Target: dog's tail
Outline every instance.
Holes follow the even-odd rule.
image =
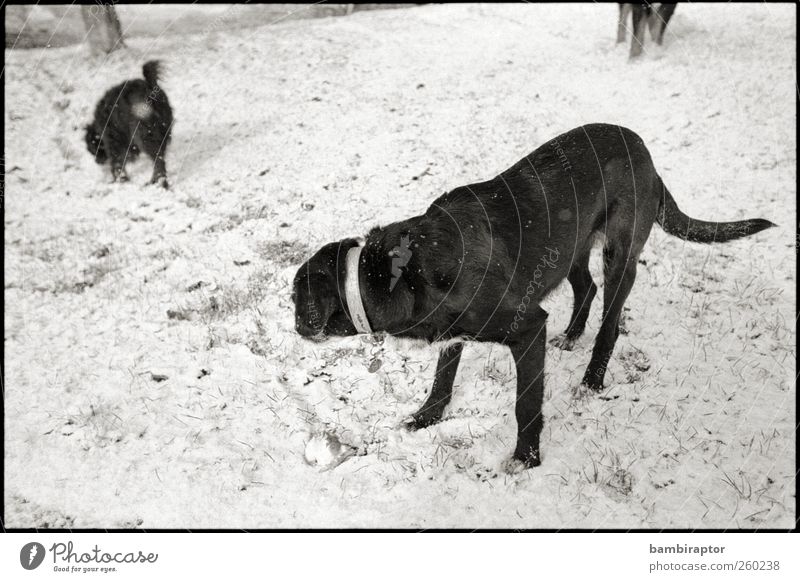
[[[156,60],[146,62],[143,66],[143,76],[148,87],[152,89],[158,86],[158,82],[161,78],[161,63],[157,60]]]
[[[659,177],[659,183],[662,190],[662,196],[656,220],[665,232],[672,235],[688,241],[704,243],[724,242],[748,236],[777,225],[765,219],[753,219],[731,222],[711,222],[693,219],[682,212]]]

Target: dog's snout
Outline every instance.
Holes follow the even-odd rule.
[[[300,319],[296,319],[295,324],[295,331],[300,335],[304,336],[313,335],[309,331],[308,326],[304,324]]]
[[[320,330],[314,328],[311,322],[307,322],[300,318],[296,318],[295,325],[295,329],[298,334],[305,337],[312,337],[318,335],[320,332]]]

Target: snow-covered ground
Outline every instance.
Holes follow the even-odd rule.
[[[795,510],[795,279],[796,145],[795,10],[792,5],[680,5],[661,48],[649,43],[640,62],[628,63],[628,45],[615,45],[616,5],[436,5],[231,31],[130,40],[128,50],[90,61],[85,47],[6,52],[5,343],[5,514],[7,527],[201,528],[228,527],[791,528]],[[701,246],[669,237],[656,227],[646,248],[607,380],[609,387],[599,398],[573,399],[599,323],[600,302],[596,300],[586,335],[572,353],[548,347],[542,467],[512,475],[501,470],[515,443],[514,376],[510,354],[499,346],[472,344],[465,351],[453,401],[442,424],[411,434],[399,426],[420,404],[432,381],[436,350],[362,337],[311,345],[294,334],[290,282],[297,268],[319,245],[424,211],[433,199],[450,188],[491,177],[562,131],[587,122],[620,123],[640,133],[681,209],[699,218],[727,220],[764,216],[780,226],[728,245]],[[131,168],[132,183],[113,186],[84,149],[80,130],[105,88],[139,74],[143,61],[161,57],[177,123],[168,159],[172,190],[144,186],[150,170],[142,160]],[[329,471],[305,463],[307,440],[326,431],[356,453]],[[566,326],[572,291],[562,286],[547,303],[553,335]]]

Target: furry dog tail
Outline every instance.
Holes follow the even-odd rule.
[[[663,230],[669,234],[688,241],[702,243],[725,242],[748,236],[777,225],[765,219],[753,219],[731,222],[711,222],[693,219],[682,212],[662,181],[658,177],[658,182],[662,190],[662,196],[656,220]]]
[[[161,65],[159,61],[155,60],[146,62],[143,66],[143,76],[148,87],[152,89],[158,86],[158,82],[161,78]]]

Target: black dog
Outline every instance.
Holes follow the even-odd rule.
[[[640,2],[638,3],[619,3],[619,14],[617,34],[617,43],[626,42],[626,22],[628,13],[632,14],[633,29],[630,54],[631,58],[639,56],[643,49],[644,43],[645,23],[649,28],[651,37],[661,46],[665,29],[676,8],[676,3],[658,3]]]
[[[104,164],[110,157],[113,180],[127,181],[128,177],[125,171],[126,162],[135,158],[143,151],[154,160],[154,169],[150,183],[159,183],[163,188],[168,188],[166,167],[164,158],[170,138],[173,121],[172,110],[166,95],[159,85],[160,69],[158,61],[151,61],[144,64],[143,69],[144,80],[137,79],[124,82],[107,91],[96,107],[93,121],[85,127],[85,138],[88,149],[98,164]]]
[[[425,214],[370,231],[362,248],[353,237],[325,245],[297,271],[293,289],[296,331],[307,338],[322,339],[327,335],[346,336],[372,330],[434,342],[453,338],[507,344],[516,362],[517,384],[516,415],[518,434],[514,457],[532,467],[540,464],[539,449],[547,314],[538,303],[566,277],[574,291],[574,307],[568,327],[558,343],[566,349],[582,334],[596,289],[588,268],[591,245],[596,234],[604,235],[604,301],[602,322],[582,384],[593,390],[601,391],[606,368],[618,335],[618,320],[635,278],[638,257],[655,221],[668,233],[686,240],[705,243],[730,241],[775,225],[762,219],[718,223],[695,220],[682,213],[662,181],[640,136],[623,127],[594,123],[568,132],[545,144],[494,179],[454,189],[435,200]],[[412,430],[438,422],[451,398],[453,382],[462,352],[462,342],[447,342],[440,353],[431,394],[409,424]]]

